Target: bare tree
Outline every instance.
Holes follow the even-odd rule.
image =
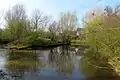
[[[0,13],[0,28],[3,28],[4,26],[4,19],[5,11],[3,9]]]
[[[70,42],[71,34],[75,31],[78,24],[78,20],[76,15],[77,14],[72,12],[68,12],[66,13],[62,13],[60,17],[59,23],[59,27],[60,31],[58,32],[60,32],[62,36],[63,42]]]
[[[49,26],[49,36],[51,40],[52,41],[56,41],[57,39],[57,35],[58,27],[58,23],[55,21],[54,21],[50,23]]]
[[[96,7],[96,8],[91,9],[86,12],[85,13],[83,17],[83,21],[86,22],[97,16],[103,15],[104,13],[104,8],[100,7]]]
[[[35,29],[35,31],[38,31],[38,29],[45,29],[49,20],[48,21],[48,17],[43,15],[39,10],[35,9],[33,12],[32,18],[32,22],[33,26]]]

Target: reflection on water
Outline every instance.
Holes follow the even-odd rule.
[[[83,50],[80,48],[66,46],[63,46],[59,47],[50,49],[38,50],[20,51],[16,51],[0,50],[0,69],[8,73],[11,78],[10,80],[86,80],[89,74],[85,74],[88,73],[95,73],[96,70],[95,69],[91,67],[87,67],[87,65],[83,67],[80,66],[88,63],[85,63],[81,62],[82,57],[83,53]],[[94,80],[98,80],[97,78]]]

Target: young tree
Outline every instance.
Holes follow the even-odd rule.
[[[33,13],[31,21],[33,29],[34,33],[35,31],[35,35],[36,37],[35,38],[39,37],[40,34],[41,36],[44,35],[44,30],[45,30],[47,26],[49,21],[48,17],[43,15],[40,11],[36,9],[36,10],[33,11]]]
[[[68,42],[69,43],[71,39],[72,36],[71,35],[73,32],[73,30],[74,32],[78,24],[78,20],[76,14],[77,13],[72,12],[68,12],[66,13],[61,13],[61,15],[59,21],[59,32],[61,33],[62,39],[64,43]]]
[[[7,29],[10,33],[11,39],[14,40],[20,40],[18,41],[22,40],[23,40],[23,39],[25,35],[24,35],[26,31],[26,18],[27,18],[24,6],[19,4],[18,4],[14,6],[6,12],[5,21],[6,19],[6,27]]]
[[[50,23],[49,26],[49,37],[51,40],[52,41],[56,42],[58,40],[57,37],[58,32],[57,34],[58,28],[58,23],[54,21]]]
[[[0,14],[0,39],[2,39],[3,27],[4,27],[3,22],[4,18],[3,20],[4,15],[4,11],[1,11]]]

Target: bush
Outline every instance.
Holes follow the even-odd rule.
[[[34,45],[47,45],[50,44],[48,45],[55,43],[49,39],[43,38],[39,38],[41,37],[38,38],[34,41],[31,43]]]
[[[104,23],[104,19],[99,18],[101,17],[97,17],[95,18],[89,22],[88,23],[85,28],[85,33],[84,31],[85,37],[86,45],[87,43],[90,47],[88,51],[86,51],[87,54],[85,55],[91,62],[92,63],[99,65],[99,66],[103,66],[103,65],[107,66],[107,64],[111,65],[114,70],[119,73],[120,73],[119,67],[117,66],[120,66],[120,65],[117,64],[120,64],[120,38],[119,33],[120,35],[120,28],[118,24],[116,28],[116,25],[111,25],[111,27],[106,26],[107,23],[104,25],[105,24],[99,25],[103,20]]]

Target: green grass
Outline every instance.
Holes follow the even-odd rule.
[[[78,46],[83,45],[83,41],[81,40],[72,40],[71,43],[71,45],[75,45]]]
[[[72,40],[71,43],[75,43],[80,44],[82,43],[82,40]]]
[[[13,45],[15,44],[9,44],[8,47],[10,49],[16,49],[25,48],[29,46],[27,45],[19,44]]]
[[[89,46],[85,44],[83,40],[72,40],[71,42],[71,46],[74,46],[79,47],[80,46],[81,47],[88,48]]]

